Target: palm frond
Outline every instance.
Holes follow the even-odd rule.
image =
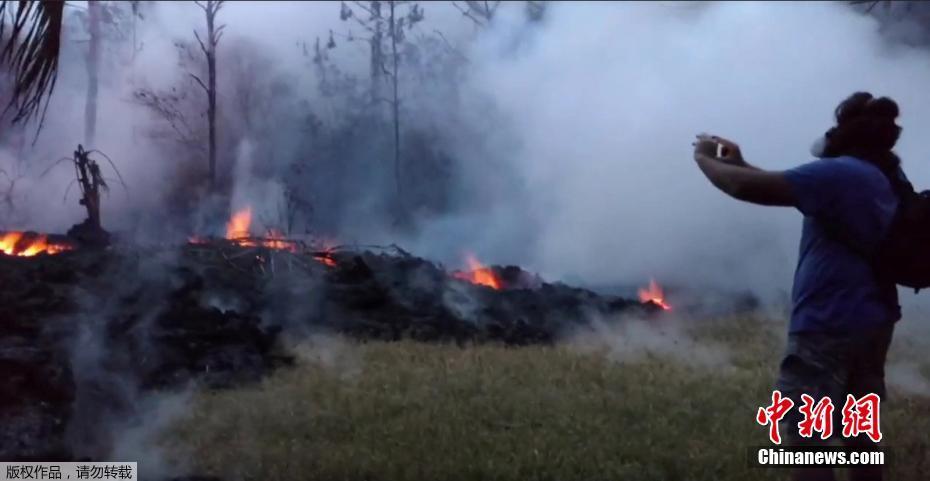
[[[0,64],[7,64],[13,74],[13,86],[12,97],[2,114],[13,111],[13,122],[24,121],[37,115],[55,87],[60,49],[64,1],[58,0],[29,1],[0,0]]]

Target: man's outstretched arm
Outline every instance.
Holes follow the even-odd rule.
[[[745,163],[737,144],[722,138],[699,135],[695,146],[694,157],[699,167],[712,184],[725,193],[737,199],[757,204],[775,206],[796,206],[797,204],[793,189],[783,172],[762,170]],[[716,147],[718,143],[724,145],[726,152],[723,157],[716,157]]]

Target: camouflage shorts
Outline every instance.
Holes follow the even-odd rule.
[[[816,439],[809,440],[798,436],[797,424],[803,419],[798,407],[802,405],[801,394],[807,394],[814,398],[815,402],[825,396],[831,397],[834,407],[834,428],[841,426],[842,407],[848,393],[858,398],[869,393],[875,393],[885,399],[884,363],[895,325],[891,324],[882,328],[841,334],[813,332],[790,334],[785,355],[781,363],[776,388],[794,401],[796,407],[788,412],[784,420],[785,433],[790,444],[815,443]],[[863,435],[853,442],[868,440]]]

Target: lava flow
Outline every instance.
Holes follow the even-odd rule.
[[[483,285],[499,291],[502,287],[502,283],[492,268],[483,266],[472,254],[466,254],[466,261],[469,271],[458,271],[451,274],[455,278],[467,281],[479,285]]]
[[[658,306],[664,310],[671,310],[671,306],[667,302],[661,288],[654,279],[651,279],[648,288],[638,290],[638,296],[640,301],[644,303],[650,302]]]
[[[49,243],[47,235],[41,234],[32,234],[15,231],[5,233],[0,236],[0,252],[6,255],[13,256],[31,257],[41,253],[52,254],[56,254],[71,249],[71,246],[61,244]]]

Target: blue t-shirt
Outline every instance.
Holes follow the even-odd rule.
[[[813,161],[789,170],[785,174],[794,191],[798,209],[804,214],[804,219],[798,263],[793,284],[790,332],[813,331],[848,331],[882,326],[900,319],[896,287],[892,284],[878,282],[869,261],[861,250],[873,250],[885,234],[898,203],[889,181],[877,167],[866,161],[851,157],[839,157]],[[843,231],[843,241],[825,231],[824,222],[829,222]]]

